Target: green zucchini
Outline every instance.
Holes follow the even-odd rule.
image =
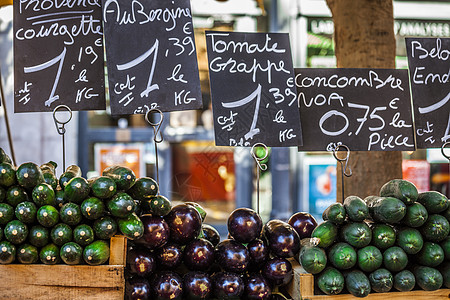
[[[90,186],[91,192],[91,194],[95,197],[102,199],[106,199],[111,198],[115,194],[117,189],[115,181],[109,177],[105,176],[97,176],[99,177],[95,177],[88,180]]]
[[[450,205],[449,208],[440,214],[442,214],[450,223]]]
[[[317,274],[321,272],[326,267],[327,261],[327,256],[325,252],[322,248],[318,247],[313,247],[305,246],[300,249],[299,254],[299,261],[302,266],[306,272],[313,274]]]
[[[14,208],[10,205],[6,203],[0,203],[0,225],[4,225],[11,221],[14,217]]]
[[[81,222],[82,218],[82,214],[81,209],[79,205],[74,203],[66,203],[61,207],[60,212],[61,221],[71,226],[73,226],[77,225]]]
[[[30,190],[32,189],[37,185],[44,182],[43,174],[39,166],[34,163],[30,162],[26,163],[24,163],[19,166],[16,171],[16,177],[18,184],[26,189]]]
[[[68,181],[64,189],[64,197],[65,201],[75,203],[80,205],[82,201],[87,198],[90,192],[90,189],[89,184],[85,178],[81,177],[74,177]]]
[[[4,187],[9,187],[15,184],[16,182],[16,172],[15,168],[11,164],[6,162],[2,162],[1,164],[0,162],[0,185]]]
[[[436,191],[429,191],[421,193],[420,193],[418,198],[417,201],[425,206],[429,214],[434,214],[438,213],[443,212],[448,209],[450,203],[449,202],[448,198],[444,195],[443,194]]]
[[[76,265],[81,263],[82,261],[83,253],[83,249],[81,246],[74,242],[68,242],[63,245],[60,250],[60,255],[61,259],[65,264],[72,265]]]
[[[388,292],[392,289],[394,282],[393,275],[387,269],[381,268],[370,273],[368,277],[370,282],[371,287],[375,292],[384,293]]]
[[[362,199],[357,196],[348,196],[344,201],[343,205],[345,209],[347,215],[350,220],[356,222],[360,222],[364,220],[369,217],[369,210],[366,204]]]
[[[402,292],[406,292],[411,291],[414,287],[416,282],[414,274],[411,271],[407,270],[403,270],[394,275],[394,288],[399,291]]]
[[[377,197],[368,203],[369,210],[374,221],[382,223],[387,223],[392,224],[400,222],[406,214],[406,206],[403,202],[398,199],[391,197]]]
[[[350,245],[346,243],[340,242],[333,245],[330,249],[328,256],[329,260],[333,266],[340,270],[344,270],[349,269],[356,265],[357,261],[357,254],[354,248]]]
[[[50,205],[43,205],[45,206],[40,207],[37,212],[37,219],[39,223],[40,224],[45,227],[52,227],[58,223],[59,219],[59,214],[57,209]]]
[[[357,270],[353,270],[344,274],[346,286],[346,288],[353,296],[358,297],[363,297],[367,296],[370,292],[371,291],[371,287],[370,282],[367,276],[361,271]]]
[[[86,246],[83,252],[83,257],[85,262],[90,265],[100,265],[106,263],[108,260],[110,255],[110,251],[109,246],[107,242],[103,240],[98,240]]]
[[[135,213],[131,213],[133,214],[128,214],[125,218],[121,218],[117,219],[119,231],[126,237],[131,240],[135,240],[141,238],[144,232],[144,226],[142,222],[139,218]]]
[[[17,186],[12,186],[7,190],[6,195],[6,202],[12,206],[12,207],[16,207],[19,203],[27,201],[30,201],[28,195],[26,191],[23,187]]]
[[[408,262],[408,257],[406,253],[405,253],[403,249],[397,246],[393,246],[385,250],[383,254],[383,264],[385,268],[392,272],[398,272],[402,270],[407,266]]]
[[[421,288],[426,291],[432,291],[437,290],[441,288],[443,284],[443,277],[441,273],[436,269],[431,267],[423,266],[416,266],[412,269],[415,276],[417,285]]]
[[[57,245],[50,243],[52,244],[48,244],[41,248],[39,255],[40,261],[45,264],[49,265],[53,265],[58,263],[60,262],[60,258],[59,249]]]
[[[46,228],[40,225],[34,225],[29,231],[29,235],[28,240],[30,244],[36,247],[42,247],[48,244],[50,237],[49,230]]]
[[[117,233],[118,227],[117,223],[112,217],[106,216],[99,219],[94,222],[93,227],[94,232],[97,239],[101,239],[108,240]]]
[[[322,217],[324,221],[328,220],[333,223],[339,225],[344,223],[346,218],[346,212],[344,207],[341,203],[337,202],[336,202],[327,207],[327,209],[323,212]]]
[[[28,244],[23,244],[17,248],[16,259],[22,264],[33,264],[39,261],[39,254],[38,250],[35,246]]]
[[[18,204],[15,209],[15,215],[18,220],[22,222],[27,224],[31,224],[35,222],[36,220],[37,210],[36,206],[33,202],[27,201]]]
[[[62,189],[64,189],[68,182],[69,181],[73,178],[77,177],[81,177],[82,175],[81,169],[76,165],[70,165],[66,170],[60,177],[59,180],[59,184]]]
[[[94,232],[91,226],[90,226],[86,224],[83,224],[79,225],[73,229],[73,241],[77,243],[82,246],[86,246],[94,241]]]
[[[372,237],[372,231],[366,223],[362,222],[352,222],[354,223],[349,223],[344,226],[341,231],[341,239],[351,245],[357,248],[362,248],[370,244]]]
[[[445,259],[448,261],[450,261],[450,236],[447,236],[447,238],[443,240],[440,244],[444,252]]]
[[[157,195],[158,191],[159,190],[158,185],[155,180],[149,177],[141,177],[135,181],[135,184],[128,190],[127,191],[128,194],[133,197],[133,199],[142,201],[147,199],[153,196]]]
[[[53,189],[49,184],[45,183],[40,183],[42,184],[39,184],[33,189],[32,194],[32,198],[35,204],[39,207],[43,206],[44,205],[49,205],[56,206],[55,197],[55,193]]]
[[[444,217],[438,214],[430,215],[425,223],[420,229],[420,231],[425,240],[434,242],[438,242],[442,241],[449,235],[450,231],[450,225],[448,220]]]
[[[0,244],[0,264],[10,264],[13,262],[14,262],[16,255],[16,248],[14,245],[7,241],[1,241]]]
[[[124,192],[119,192],[112,198],[107,201],[106,205],[111,214],[115,217],[123,218],[134,211],[135,209],[135,205],[136,205],[134,200],[131,196]]]
[[[1,147],[0,149],[0,162],[7,162],[11,164],[12,163],[11,159],[5,152]]]
[[[60,208],[65,204],[68,203],[65,199],[64,201],[64,190],[60,189],[56,189],[58,190],[55,190],[55,207]]]
[[[415,262],[416,262],[421,265],[431,267],[436,267],[441,264],[444,260],[444,256],[445,256],[444,252],[441,246],[438,244],[431,242],[425,242],[422,249],[416,256]]]
[[[106,168],[102,173],[103,176],[107,176],[114,180],[118,190],[126,191],[130,189],[135,183],[136,179],[136,177],[134,173],[130,168],[122,166],[113,166]]]
[[[423,225],[426,221],[428,217],[428,213],[426,209],[421,203],[417,202],[416,202],[406,208],[406,214],[402,221],[403,224],[410,227],[419,227]]]
[[[438,269],[443,277],[443,284],[446,288],[450,288],[450,262],[446,261],[448,262],[445,262],[438,267]]]
[[[81,207],[81,212],[83,216],[87,219],[91,220],[95,220],[103,216],[105,212],[105,205],[102,200],[96,197],[89,197],[82,202]]]
[[[394,230],[391,226],[383,224],[373,224],[371,225],[372,233],[372,244],[376,247],[380,249],[386,249],[394,245],[395,245],[396,239],[396,234]]]
[[[50,235],[52,242],[58,246],[61,246],[71,241],[73,237],[73,233],[72,228],[68,225],[63,223],[59,223],[53,227],[50,233]]]
[[[6,199],[6,190],[2,187],[0,185],[0,203],[5,201]]]
[[[141,201],[141,205],[142,213],[145,214],[151,214],[155,216],[166,216],[171,210],[171,202],[165,197],[161,195],[155,195],[157,196],[153,196],[148,199],[144,200]],[[203,221],[206,216],[206,213],[204,209],[199,205],[195,206],[193,205],[199,212],[202,218]],[[200,211],[204,211],[201,214]]]
[[[406,180],[400,179],[394,179],[389,181],[382,186],[380,190],[380,196],[387,197],[393,197],[399,199],[407,205],[409,205],[416,201],[418,197],[418,192],[416,186],[412,183]]]
[[[345,285],[344,278],[341,272],[336,269],[332,267],[327,267],[323,272],[318,275],[317,280],[317,285],[321,291],[328,295],[336,295],[340,293],[343,289]]]
[[[359,249],[357,253],[358,261],[358,265],[361,270],[365,272],[372,272],[380,268],[383,262],[383,255],[379,249],[374,246],[366,246],[366,247]]]
[[[418,230],[413,228],[403,228],[398,231],[397,238],[397,245],[401,247],[406,253],[411,255],[414,254],[418,253],[422,248],[424,243],[422,236]]]
[[[52,187],[55,192],[58,186],[58,180],[56,176],[55,175],[55,170],[57,166],[56,162],[51,161],[47,163],[40,166],[40,168],[43,174],[44,180],[44,182],[52,186]]]
[[[4,231],[4,235],[6,239],[7,240],[13,244],[19,244],[24,243],[28,235],[28,228],[25,224],[18,220],[13,220],[11,221],[5,225]]]
[[[336,239],[337,238],[338,230],[337,226],[330,221],[324,221],[315,228],[312,232],[311,237],[314,238],[319,238],[319,242],[318,246],[324,248],[331,246]]]

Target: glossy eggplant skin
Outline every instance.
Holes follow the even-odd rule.
[[[216,228],[215,228],[211,225],[203,223],[202,225],[202,229],[204,238],[208,240],[212,243],[214,247],[220,242],[220,235]]]
[[[291,281],[293,277],[293,272],[291,263],[287,260],[283,258],[275,257],[266,262],[262,269],[262,275],[273,285],[278,285],[280,286],[285,285]]]
[[[246,271],[250,260],[250,256],[248,251],[246,247],[240,243],[234,240],[230,239],[226,239],[221,242],[216,246],[215,251],[215,259],[217,264],[222,267],[225,271],[239,273]]]
[[[252,273],[254,274],[249,274],[245,280],[245,284],[244,295],[245,299],[252,300],[262,300],[269,299],[272,292],[270,285],[267,279],[264,278],[261,274],[257,273]]]
[[[214,247],[212,243],[205,239],[196,239],[187,244],[184,250],[183,260],[185,265],[192,271],[207,271],[211,266],[214,262]]]
[[[310,214],[305,212],[298,212],[294,214],[293,214],[288,221],[288,225],[289,224],[295,229],[298,234],[300,239],[306,238],[310,238],[313,230],[317,226],[317,222],[314,217]]]
[[[165,219],[170,229],[170,240],[176,243],[181,245],[185,245],[194,239],[197,238],[200,233],[202,226],[202,221],[201,217],[199,213],[193,206],[185,204],[179,204],[181,205],[174,206],[168,215],[165,216]]]
[[[176,268],[181,265],[183,257],[183,250],[181,246],[173,243],[169,242],[162,247],[156,250],[156,256],[157,264],[160,269],[169,269],[171,270]]]
[[[214,296],[218,299],[240,299],[244,292],[244,288],[245,288],[243,279],[237,274],[229,272],[218,272],[212,276],[213,284],[213,292]]]
[[[127,279],[126,283],[125,294],[125,299],[128,300],[150,300],[151,298],[151,291],[149,283],[146,278],[138,277],[134,277]]]
[[[300,240],[299,236],[292,226],[287,223],[280,220],[270,220],[264,227],[263,234],[267,242],[272,253],[273,254],[278,257],[288,258],[293,257],[299,252],[300,246]]]
[[[144,231],[143,236],[139,239],[135,240],[135,243],[142,245],[150,249],[155,249],[163,246],[167,243],[169,239],[170,231],[169,227],[166,221],[162,217],[158,216],[145,215],[140,218],[143,223],[144,227]]]
[[[156,260],[153,253],[147,249],[140,247],[134,247],[127,252],[127,268],[131,273],[141,277],[145,277],[155,271],[156,267]]]
[[[177,273],[170,271],[163,271],[153,275],[150,281],[150,287],[151,285],[153,299],[160,300],[181,300],[183,293],[183,282],[181,277]]]
[[[254,270],[259,270],[269,258],[270,253],[269,249],[267,245],[263,240],[259,239],[255,239],[255,240],[247,244],[247,248],[250,256],[249,269]]]
[[[185,297],[189,300],[193,300],[208,299],[212,296],[212,281],[210,277],[207,273],[199,271],[192,271],[185,274],[183,278],[183,288]]]
[[[260,217],[254,210],[247,208],[238,208],[233,211],[230,215],[227,221],[228,231],[233,239],[241,243],[248,243],[259,237],[261,233],[262,227],[262,221]]]

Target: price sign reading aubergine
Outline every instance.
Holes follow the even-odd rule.
[[[450,140],[450,38],[407,38],[406,43],[410,78],[414,107],[415,124],[417,147],[421,149],[428,148],[439,148],[446,142]]]
[[[294,83],[294,75],[288,34],[276,33],[244,33],[207,31],[206,35],[215,135],[215,141],[217,146],[251,146],[257,143],[263,143],[269,146],[297,146],[302,144],[302,136],[296,91]]]
[[[407,70],[383,69],[295,69],[296,76],[295,81],[298,91],[298,96],[304,141],[303,147],[299,147],[299,151],[331,151],[341,144],[348,146],[350,150],[363,151],[410,151],[415,149],[411,103]]]
[[[104,59],[102,23],[101,14],[101,4],[99,0],[77,1],[19,0],[14,2],[14,19],[13,23],[14,31],[14,106],[15,112],[34,112],[53,111],[56,106],[63,104],[75,111],[105,109],[104,85]]]
[[[103,15],[110,98],[111,113],[114,115],[144,113],[155,108],[165,111],[174,111],[198,109],[202,107],[202,100],[190,5],[189,0],[103,0]]]

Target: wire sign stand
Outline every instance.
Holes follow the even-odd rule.
[[[256,208],[258,215],[260,212],[260,173],[261,169],[263,171],[267,170],[267,165],[261,162],[263,161],[267,158],[269,153],[266,145],[262,143],[257,143],[252,146],[251,150],[251,154],[254,159],[256,163],[257,183],[257,200],[256,198],[257,210]],[[263,148],[265,152],[263,157],[258,157],[256,154],[256,147],[263,147]]]
[[[72,111],[68,106],[64,105],[58,105],[53,111],[53,117],[57,131],[62,137],[62,149],[63,169],[63,173],[66,169],[65,148],[65,136],[66,130],[65,125],[72,120]],[[68,113],[68,119],[67,116],[65,120],[63,117],[67,114],[60,114],[58,115],[63,115],[59,120],[57,117],[57,112],[61,110],[66,110]]]
[[[350,149],[345,145],[341,144],[335,147],[333,151],[333,155],[336,160],[340,163],[341,167],[341,175],[342,189],[342,193],[341,198],[342,196],[342,203],[344,200],[344,174],[346,178],[352,176],[352,171],[349,165],[348,165],[350,153]],[[344,149],[346,153],[344,157],[339,157],[338,154],[339,148],[344,148]]]
[[[158,109],[150,109],[145,115],[145,119],[152,127],[154,132],[154,136],[153,138],[155,149],[156,171],[156,175],[158,187],[159,187],[159,165],[158,149],[157,144],[161,143],[163,140],[162,132],[161,131],[161,127],[164,117],[163,113]],[[158,122],[153,122],[150,117],[151,114],[159,114],[160,117]],[[158,195],[159,193],[159,188],[158,189]],[[159,137],[158,139],[158,135],[159,133]]]

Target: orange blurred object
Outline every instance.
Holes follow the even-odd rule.
[[[13,0],[0,0],[0,7],[3,6],[9,5],[13,5]]]

